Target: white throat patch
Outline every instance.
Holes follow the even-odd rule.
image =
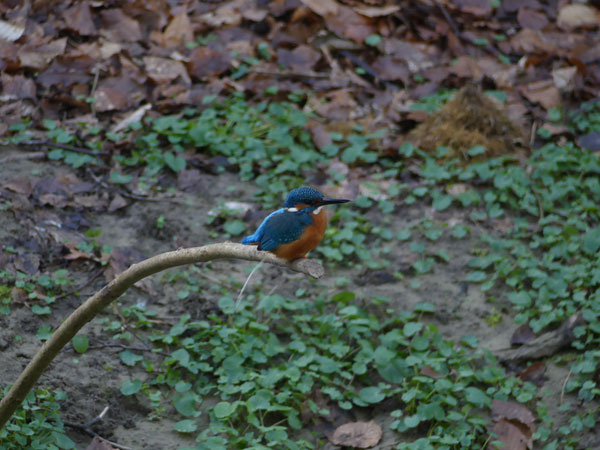
[[[314,214],[316,215],[320,213],[323,207],[324,206],[320,206],[314,210],[313,213]]]
[[[298,209],[294,207],[289,207],[291,208],[286,208],[286,211],[289,212],[297,212],[298,210]]]

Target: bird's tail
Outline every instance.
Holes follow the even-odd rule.
[[[258,243],[258,240],[255,235],[251,235],[242,239],[241,243],[245,245],[254,245]]]

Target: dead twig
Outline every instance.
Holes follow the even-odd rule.
[[[516,362],[543,358],[554,354],[571,344],[575,339],[573,332],[575,328],[583,323],[581,312],[577,312],[571,316],[557,329],[543,334],[532,341],[517,348],[510,348],[505,351],[499,350],[495,352],[500,360],[504,362]]]
[[[119,348],[125,350],[138,351],[155,353],[166,357],[171,355],[164,352],[158,352],[151,348],[145,347],[128,346],[123,344],[115,343],[101,343],[103,344],[88,346],[88,350],[108,348]]]
[[[560,399],[560,405],[562,405],[564,401],[564,397],[566,386],[570,377],[572,372],[570,368],[569,371],[562,385]]]
[[[247,246],[240,244],[227,242],[199,247],[178,250],[160,254],[135,264],[128,268],[79,307],[58,327],[25,368],[8,392],[0,402],[0,429],[2,429],[39,378],[60,351],[77,333],[82,327],[93,319],[96,315],[138,281],[155,273],[174,267],[218,259],[233,258],[254,261],[260,261],[281,266],[317,278],[323,277],[324,269],[318,262],[307,259],[301,259],[291,262],[279,258],[272,253],[260,251],[253,246]]]
[[[116,448],[123,450],[134,450],[130,447],[126,447],[106,439],[102,437],[92,429],[93,425],[103,419],[103,418],[109,410],[109,406],[106,406],[100,414],[92,419],[88,422],[84,424],[75,423],[66,421],[62,423],[66,426],[81,431],[91,436],[95,439],[101,440]]]
[[[119,194],[125,197],[137,200],[147,201],[162,202],[168,202],[176,204],[181,204],[186,205],[185,201],[172,198],[162,197],[146,197],[128,193],[122,190]]]
[[[46,146],[58,148],[74,152],[79,153],[85,154],[93,156],[107,156],[110,154],[108,152],[96,151],[70,145],[57,143],[50,140],[32,140],[28,141],[23,141],[19,142],[20,145],[31,146]]]

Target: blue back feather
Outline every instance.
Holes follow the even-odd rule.
[[[252,244],[258,242],[258,249],[266,251],[274,251],[282,245],[298,240],[306,227],[313,224],[312,218],[308,212],[304,210],[297,212],[289,212],[284,209],[279,209],[268,216],[261,224],[254,234],[243,239],[241,244]]]

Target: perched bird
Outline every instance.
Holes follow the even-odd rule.
[[[254,234],[243,239],[241,244],[250,245],[258,245],[258,250],[268,251],[272,252],[277,256],[291,261],[303,257],[318,245],[324,235],[327,223],[327,216],[323,208],[325,205],[349,202],[351,200],[343,199],[326,198],[320,191],[310,187],[302,187],[293,190],[289,193],[283,207],[267,216]]]

